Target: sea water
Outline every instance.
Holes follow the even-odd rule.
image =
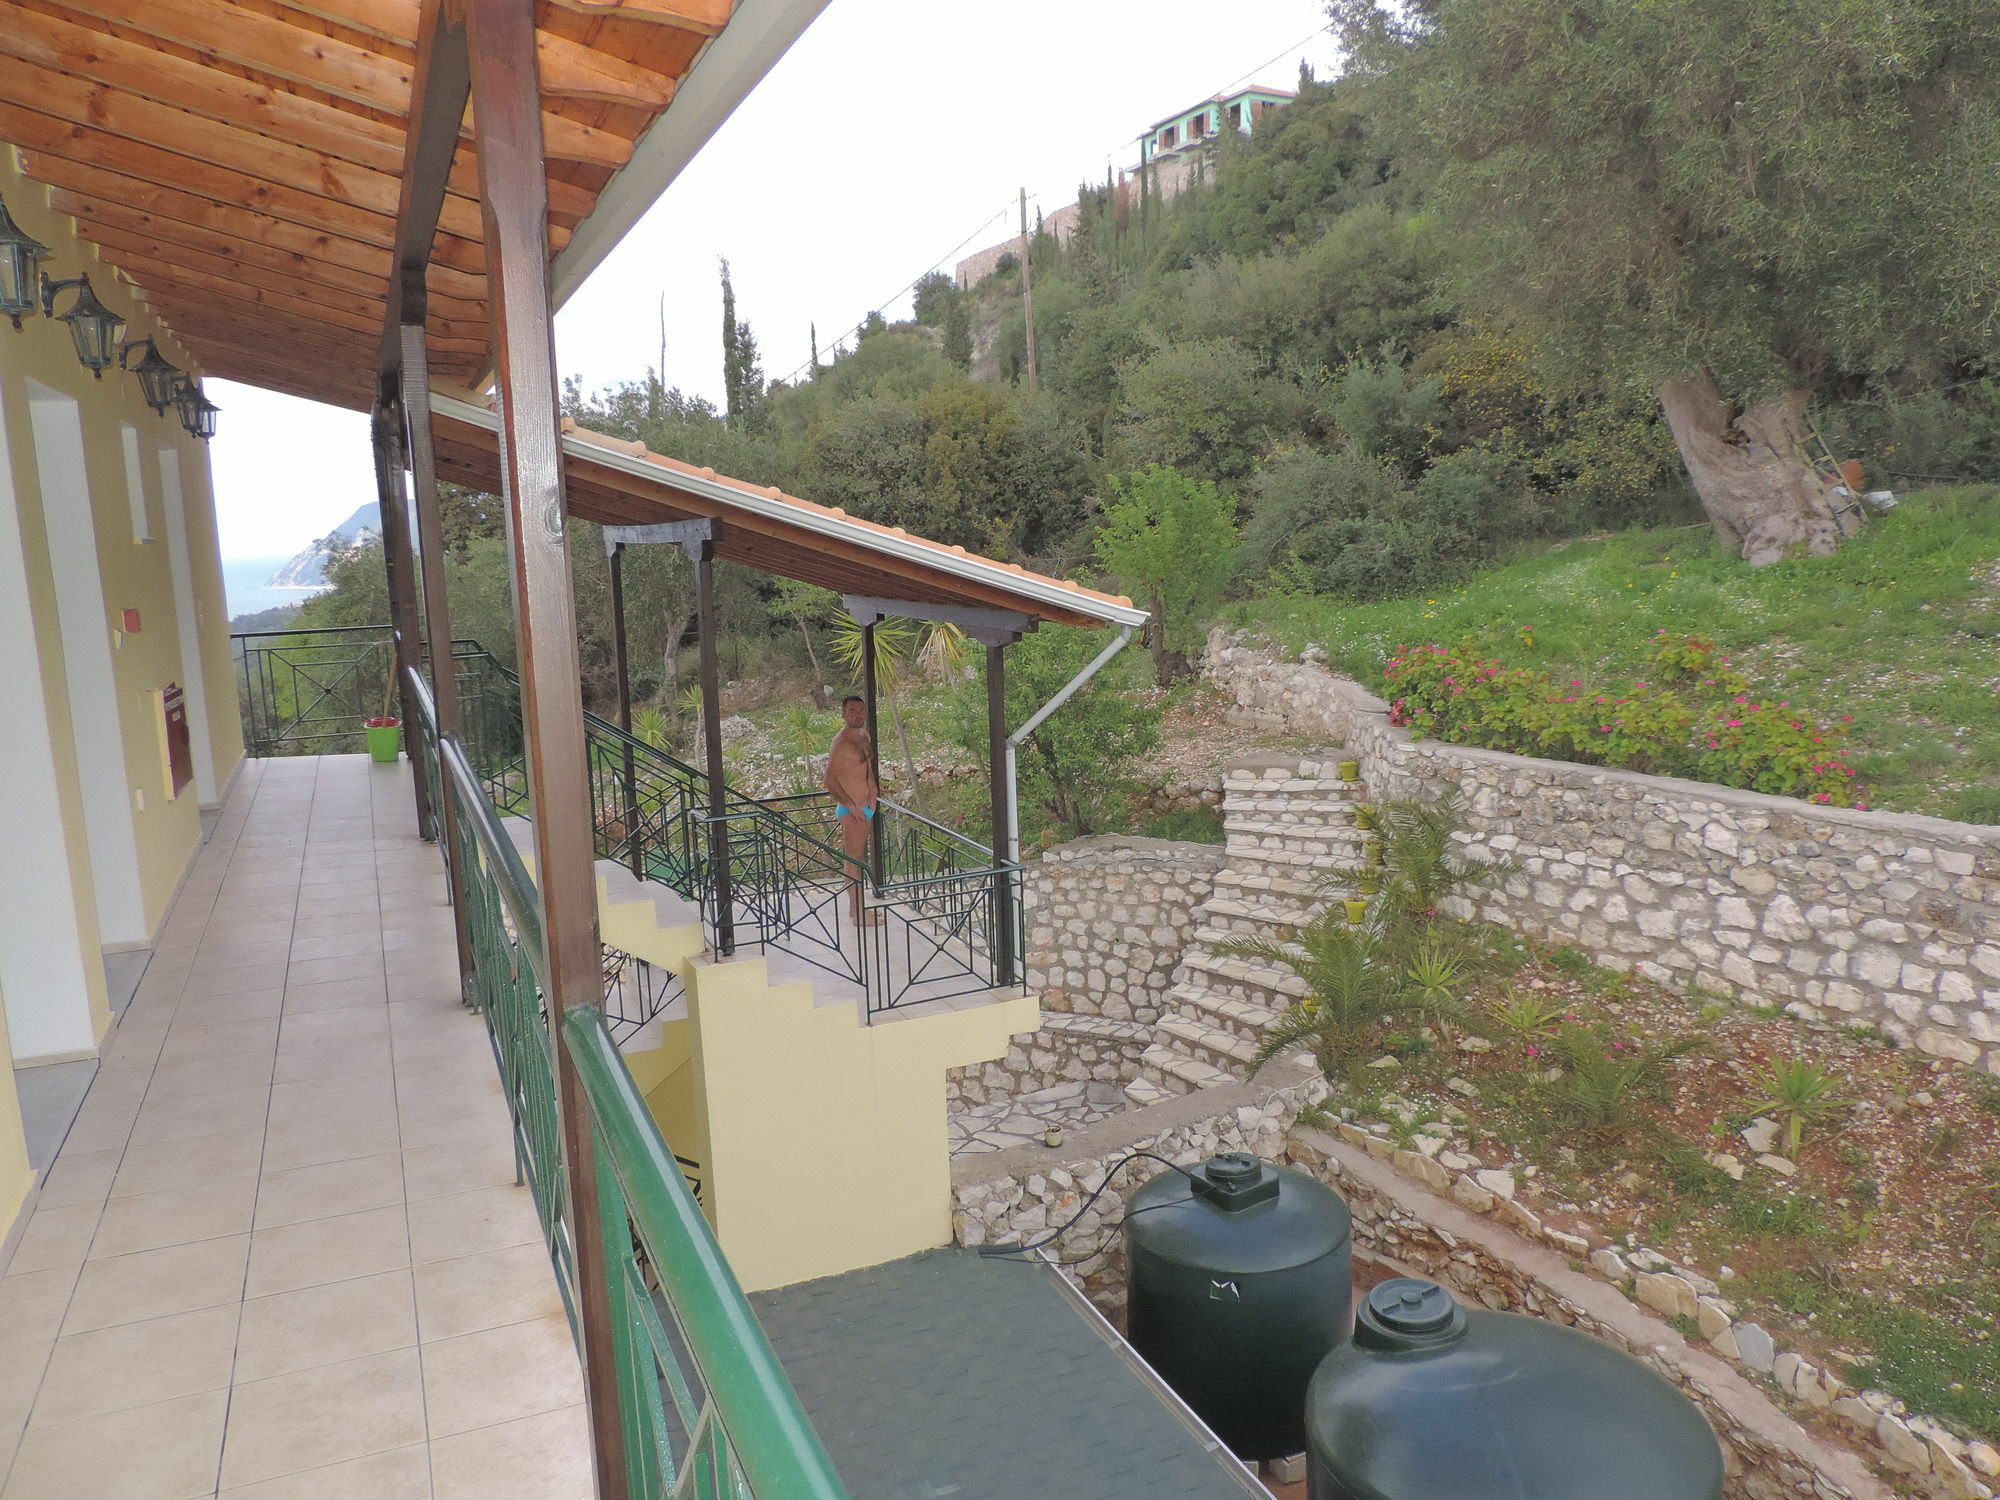
[[[290,554],[277,557],[224,559],[222,565],[227,611],[231,619],[283,605],[299,604],[322,591],[321,587],[268,588],[268,581],[291,560]]]

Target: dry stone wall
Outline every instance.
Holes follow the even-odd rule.
[[[1471,843],[1519,864],[1521,877],[1481,896],[1477,915],[1517,931],[1574,945],[1600,962],[1684,989],[1698,986],[1830,1021],[1871,1023],[1902,1044],[2000,1075],[2000,829],[1903,814],[1816,807],[1793,799],[1421,740],[1388,723],[1387,704],[1313,660],[1288,662],[1219,630],[1211,635],[1205,661],[1208,676],[1247,721],[1347,747],[1372,797],[1385,802],[1456,786],[1468,802]]]
[[[1126,1083],[1136,1071],[1138,1056],[1151,1041],[1174,973],[1194,931],[1196,908],[1207,899],[1223,860],[1221,846],[1103,835],[1054,847],[1023,869],[1023,897],[1029,991],[1040,997],[1045,1025],[1035,1033],[1015,1040],[1004,1058],[949,1071],[946,1096],[951,1109],[976,1107],[1064,1082]]]

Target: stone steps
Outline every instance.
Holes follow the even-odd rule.
[[[1227,1031],[1254,1044],[1281,1012],[1278,1007],[1239,997],[1205,985],[1190,984],[1175,987],[1167,997],[1168,1003],[1180,1016],[1205,1022],[1214,1028]]]
[[[1156,1028],[1156,1035],[1161,1041],[1171,1037],[1180,1044],[1177,1050],[1224,1071],[1239,1079],[1247,1076],[1259,1043],[1212,1025],[1185,1012],[1164,1017]]]
[[[1139,1058],[1140,1076],[1151,1081],[1168,1095],[1186,1094],[1197,1090],[1240,1081],[1239,1076],[1181,1051],[1178,1045],[1162,1041],[1147,1048]]]

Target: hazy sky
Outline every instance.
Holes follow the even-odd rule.
[[[807,362],[812,323],[825,353],[872,309],[907,316],[909,284],[924,271],[999,240],[1017,224],[1016,191],[1027,188],[1031,214],[1073,202],[1076,184],[1136,161],[1136,136],[1151,122],[1224,89],[1256,81],[1290,88],[1303,58],[1325,76],[1334,58],[1321,0],[1015,0],[1002,7],[941,6],[934,0],[835,0],[557,318],[558,367],[592,386],[637,376],[660,359],[661,296],[665,294],[666,380],[712,398],[720,395],[719,255],[730,258],[740,314],[755,328],[768,378],[782,378]],[[291,553],[373,498],[365,416],[218,381],[210,394],[224,409],[212,453],[224,556],[259,557]]]

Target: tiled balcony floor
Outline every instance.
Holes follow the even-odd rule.
[[[438,853],[414,837],[407,764],[381,768],[358,756],[249,762],[197,862],[0,1283],[0,1500],[581,1500],[590,1490],[578,1367],[526,1188],[515,1187],[508,1123],[482,1022],[462,1009]]]

